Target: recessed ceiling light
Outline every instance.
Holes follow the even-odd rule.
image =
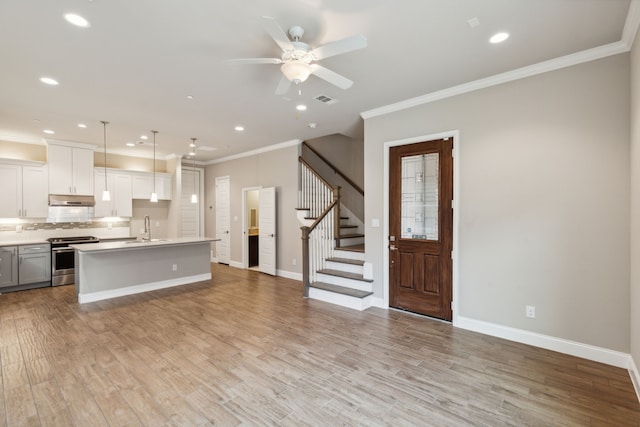
[[[46,84],[49,85],[58,85],[59,83],[58,81],[52,78],[48,77],[41,77],[40,80],[41,82]]]
[[[194,97],[191,95],[187,95],[186,97],[187,99],[192,100]]]
[[[499,32],[492,36],[489,41],[493,44],[501,43],[509,38],[509,34],[505,32]]]
[[[79,15],[72,13],[68,13],[64,15],[65,20],[66,20],[70,23],[76,26],[85,28],[90,26],[89,22],[83,17]]]
[[[315,123],[309,123],[308,126],[310,129],[315,129],[317,128],[317,124]]]
[[[132,142],[128,142],[127,141],[126,146],[131,147],[135,147],[136,145],[136,144]]]
[[[303,104],[300,104],[296,106],[296,109],[299,111],[305,111],[307,108],[307,106]]]
[[[49,134],[55,134],[55,132],[54,131],[49,129],[47,129],[43,130],[44,133]]]
[[[140,139],[145,140],[149,139],[148,138],[148,136],[146,135],[142,135],[141,134]]]
[[[77,126],[80,128],[87,128],[87,125],[82,123],[79,123]]]
[[[243,130],[246,129],[242,126],[238,126],[240,125],[236,126],[235,127],[234,129],[239,132],[245,131]]]

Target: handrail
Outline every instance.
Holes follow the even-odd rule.
[[[350,185],[357,191],[362,195],[364,195],[364,190],[362,189],[354,182],[342,172],[338,169],[330,162],[323,156],[308,144],[304,141],[301,143],[308,148],[312,152],[317,156],[326,164],[336,173],[346,181]],[[305,161],[305,164],[309,165]]]
[[[309,170],[313,172],[313,174],[329,188],[333,188],[333,186],[324,179],[311,165],[300,156],[299,157],[299,162],[303,163]]]

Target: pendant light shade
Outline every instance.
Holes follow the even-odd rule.
[[[106,154],[106,125],[110,122],[104,121],[100,121],[103,125],[103,132],[104,154],[104,188],[102,196],[102,200],[105,201],[109,201],[111,200],[110,193],[107,186],[107,174],[106,167],[107,169]]]
[[[196,138],[191,138],[192,142],[190,145],[192,147],[193,165],[193,183],[194,187],[193,192],[191,196],[191,203],[196,204],[194,203],[198,203],[198,197],[196,191],[196,172],[195,165],[196,143]]]
[[[153,134],[153,191],[150,196],[150,202],[157,203],[158,201],[158,197],[156,191],[156,179],[155,175],[156,171],[155,163],[156,153],[156,134],[159,132],[155,130],[150,130]]]

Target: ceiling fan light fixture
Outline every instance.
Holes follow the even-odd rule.
[[[293,61],[282,64],[281,70],[288,80],[296,84],[302,83],[308,78],[312,71],[310,65],[302,61]]]

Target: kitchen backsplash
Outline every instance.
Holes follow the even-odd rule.
[[[104,222],[97,221],[78,223],[58,223],[36,222],[4,223],[0,223],[0,241],[24,241],[40,239],[45,239],[51,237],[59,237],[92,235],[101,238],[110,238],[129,237],[131,233],[129,220],[122,220],[118,221]]]

